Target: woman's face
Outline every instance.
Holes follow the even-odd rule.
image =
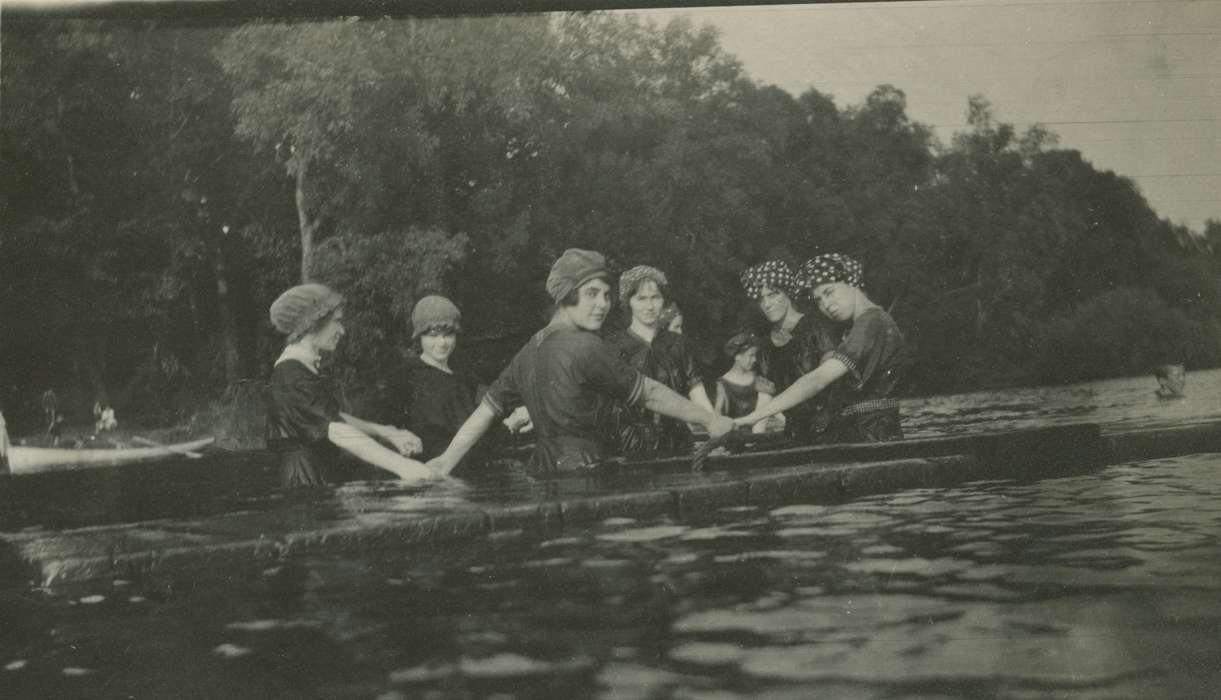
[[[320,328],[311,334],[313,345],[319,352],[333,352],[346,332],[342,323],[343,315],[343,309],[338,307],[330,316],[327,322]]]
[[[684,330],[683,322],[684,320],[682,314],[678,314],[672,318],[668,326],[669,331],[676,334],[683,334]]]
[[[735,363],[738,369],[745,372],[753,371],[757,363],[757,357],[758,351],[756,347],[750,347],[735,356]]]
[[[578,289],[576,306],[563,307],[563,311],[574,325],[583,330],[596,332],[601,329],[611,305],[610,290],[609,284],[601,278],[596,278],[587,282]]]
[[[760,310],[770,323],[778,323],[786,317],[791,307],[791,301],[785,293],[767,286],[763,286],[757,299]]]
[[[664,305],[664,299],[657,284],[651,280],[644,280],[637,287],[636,291],[630,296],[628,301],[633,320],[648,327],[652,327],[657,323]]]
[[[833,320],[842,322],[851,320],[856,312],[855,297],[852,293],[854,288],[842,282],[820,284],[814,291],[814,297],[820,309],[825,315]]]
[[[435,361],[443,364],[447,363],[456,346],[456,333],[446,329],[431,329],[420,336],[422,354]]]

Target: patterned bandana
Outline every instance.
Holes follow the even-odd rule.
[[[620,301],[624,308],[628,308],[628,300],[635,293],[642,282],[648,280],[653,281],[664,295],[664,289],[668,284],[666,275],[658,269],[647,265],[638,265],[622,273],[619,280],[619,293]]]
[[[805,262],[801,267],[798,274],[804,287],[812,293],[819,285],[837,282],[842,282],[854,287],[861,288],[863,280],[863,267],[859,262],[845,255],[834,253],[817,256]]]
[[[750,299],[756,299],[761,295],[763,286],[785,293],[791,300],[800,288],[799,281],[787,263],[777,260],[772,260],[748,268],[741,273],[740,281],[745,292]]]

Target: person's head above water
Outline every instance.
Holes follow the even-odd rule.
[[[1154,374],[1159,384],[1158,394],[1163,397],[1182,396],[1185,384],[1185,370],[1182,364],[1163,364],[1155,367]]]
[[[787,263],[779,260],[771,260],[748,268],[741,273],[740,281],[746,295],[757,304],[768,321],[774,324],[782,322],[793,308],[792,302],[801,288],[798,278]]]
[[[630,320],[650,327],[663,326],[660,321],[668,295],[668,281],[665,274],[659,269],[646,265],[639,265],[624,272],[619,278],[619,300]]]
[[[754,370],[760,341],[755,333],[747,331],[732,336],[725,344],[723,349],[726,356],[733,361],[735,366],[742,371]]]
[[[412,313],[413,338],[419,340],[422,355],[444,365],[456,346],[457,336],[461,329],[461,313],[457,306],[447,298],[439,295],[428,295],[417,301]]]
[[[556,305],[555,314],[581,329],[595,331],[599,330],[604,322],[611,305],[609,274],[606,268],[604,256],[597,252],[572,248],[567,250],[553,264],[546,283],[547,291]]]
[[[272,304],[269,311],[271,323],[279,332],[286,335],[286,342],[290,344],[297,343],[307,336],[312,336],[319,350],[333,350],[343,334],[341,320],[344,297],[323,284],[311,283],[292,287],[280,295]]]
[[[845,255],[832,253],[817,256],[804,263],[798,273],[803,286],[810,291],[813,301],[826,316],[837,321],[849,321],[870,304],[861,289],[863,282],[863,267],[859,262]]]

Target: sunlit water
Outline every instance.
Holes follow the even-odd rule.
[[[0,593],[0,697],[424,697],[687,698],[932,697],[1091,698],[1221,697],[1221,455],[1209,454],[1110,466],[1088,475],[1028,482],[995,481],[882,495],[839,504],[724,509],[682,521],[613,519],[547,539],[513,534],[469,544],[294,561],[261,571],[219,564],[209,571]],[[1179,424],[1221,417],[1221,373],[1191,373],[1187,399],[1162,402],[1152,397],[1152,379],[922,400],[903,406],[915,434],[1078,421],[1102,422],[1106,428]],[[358,486],[347,489],[348,498],[376,498]]]

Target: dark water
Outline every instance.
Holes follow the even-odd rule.
[[[56,588],[0,592],[0,697],[260,697],[851,698],[932,697],[1081,698],[1221,697],[1221,454],[1114,465],[1087,475],[1025,483],[997,481],[883,495],[840,504],[726,509],[684,521],[614,519],[548,539],[515,533],[471,544],[300,560],[263,571],[227,568]],[[1156,402],[1150,380],[966,397],[927,400],[905,405],[905,416],[921,418],[916,432],[1088,420],[1114,427],[1219,418],[1221,373],[1191,374],[1186,401]],[[459,504],[462,492],[424,498],[354,485],[340,494],[348,501],[388,499],[400,510]]]

